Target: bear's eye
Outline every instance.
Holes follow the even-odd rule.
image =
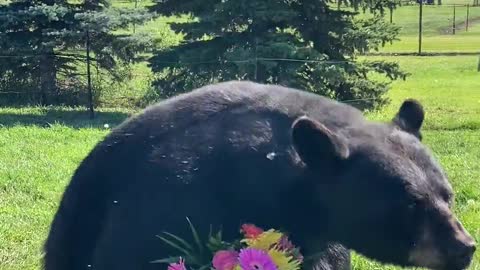
[[[441,194],[442,201],[443,199],[445,203],[446,202],[449,206],[450,207],[452,207],[453,202],[454,200],[453,201],[453,196],[450,192],[446,191],[443,191]]]
[[[408,207],[408,209],[412,211],[415,210],[419,209],[420,206],[421,208],[421,201],[418,199],[415,199],[411,200],[407,207]]]

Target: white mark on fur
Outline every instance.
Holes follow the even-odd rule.
[[[267,159],[272,160],[278,155],[274,152],[271,152],[267,154],[266,157]]]

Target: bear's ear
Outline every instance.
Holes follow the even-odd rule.
[[[294,121],[292,128],[292,138],[295,149],[304,163],[313,168],[324,165],[330,165],[332,161],[340,161],[348,158],[349,154],[349,150],[345,139],[335,134],[322,124],[305,116],[303,116]]]
[[[415,136],[421,140],[422,136],[420,130],[424,121],[425,113],[423,108],[419,101],[412,99],[408,99],[404,101],[394,119],[393,118],[393,123],[401,129]]]

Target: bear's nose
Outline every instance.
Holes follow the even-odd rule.
[[[476,247],[475,242],[471,241],[470,241],[466,243],[460,243],[451,251],[450,255],[452,259],[459,268],[462,269],[466,268],[470,263],[473,257],[474,252],[476,251]]]
[[[460,254],[458,255],[462,256],[471,257],[474,253],[476,250],[476,246],[474,242],[473,241],[469,243],[464,245],[464,247],[460,249]]]

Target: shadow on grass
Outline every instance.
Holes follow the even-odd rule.
[[[0,107],[0,127],[29,126],[36,126],[45,128],[49,128],[53,125],[58,124],[74,128],[104,128],[105,124],[107,124],[111,127],[118,125],[131,115],[131,113],[116,111],[97,111],[93,120],[89,119],[89,113],[84,109],[75,109],[43,108],[30,111],[31,110],[14,109],[2,110]]]

